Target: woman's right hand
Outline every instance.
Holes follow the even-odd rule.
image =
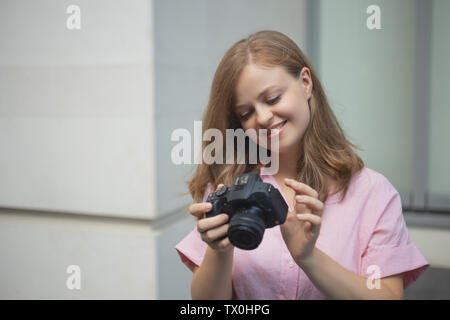
[[[227,234],[229,226],[228,222],[229,216],[224,213],[211,217],[207,218],[204,217],[206,212],[210,211],[212,207],[211,203],[205,202],[200,203],[194,203],[189,206],[189,211],[193,216],[197,218],[197,228],[201,236],[202,240],[208,244],[213,249],[220,252],[229,252],[234,246],[230,242]],[[219,184],[216,190],[220,188],[224,184]]]

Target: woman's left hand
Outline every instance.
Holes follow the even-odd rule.
[[[321,220],[324,204],[319,200],[317,191],[307,185],[292,179],[285,179],[284,184],[295,191],[294,204],[294,210],[288,212],[286,220],[284,224],[280,226],[283,238],[293,258],[298,264],[309,257],[313,251],[316,242],[319,235],[322,218]]]

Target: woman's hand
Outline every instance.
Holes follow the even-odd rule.
[[[311,255],[318,237],[321,225],[321,216],[323,211],[324,205],[318,198],[318,192],[307,185],[292,179],[285,179],[284,184],[295,191],[294,204],[294,211],[289,211],[285,222],[281,227],[282,236],[293,258],[298,264],[302,261],[307,259]]]
[[[225,213],[214,216],[213,217],[205,218],[205,214],[212,209],[212,203],[204,202],[202,203],[194,203],[189,206],[189,211],[193,216],[197,218],[197,228],[203,241],[207,243],[211,248],[219,252],[229,252],[234,246],[230,242],[227,234],[229,226],[228,222],[229,216]],[[224,184],[219,184],[216,190],[220,188]]]

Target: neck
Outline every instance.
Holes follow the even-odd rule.
[[[279,168],[278,173],[274,175],[282,179],[287,178],[296,179],[297,175],[297,160],[299,156],[299,152],[300,152],[299,148],[291,148],[290,150],[278,153],[279,164]],[[272,156],[277,156],[276,154]]]
[[[279,161],[279,170],[274,176],[276,180],[281,181],[285,178],[289,178],[297,180],[297,160],[300,152],[300,147],[296,148],[293,148],[288,151],[278,153]],[[329,194],[331,190],[333,194],[336,191],[337,183],[335,179],[325,176],[325,180],[324,183],[329,186]]]

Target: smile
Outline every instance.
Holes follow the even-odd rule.
[[[273,137],[281,135],[282,132],[284,131],[285,125],[287,122],[287,120],[286,120],[281,123],[281,124],[276,127],[269,130],[270,133],[267,136],[269,139]]]

